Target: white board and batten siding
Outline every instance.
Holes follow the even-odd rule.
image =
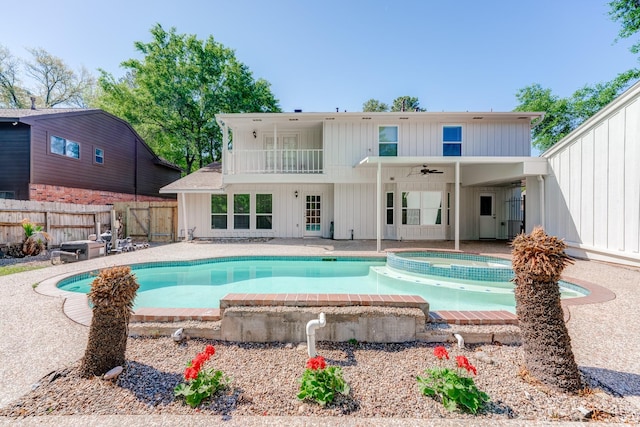
[[[320,195],[322,204],[321,229],[322,237],[330,238],[330,223],[333,219],[333,190],[331,185],[321,184],[280,184],[276,185],[260,184],[227,185],[228,205],[227,230],[217,230],[211,228],[211,194],[205,193],[185,193],[185,199],[187,208],[186,217],[188,229],[195,227],[194,238],[236,238],[261,237],[300,238],[305,237],[305,217],[304,208],[306,195]],[[273,194],[273,228],[269,230],[262,230],[256,229],[255,212],[255,194]],[[250,229],[235,230],[233,226],[233,208],[232,204],[234,194],[251,194],[251,204]],[[184,206],[179,202],[180,228],[184,228]],[[297,190],[298,198],[294,197]]]
[[[331,175],[331,180],[350,179],[354,173],[351,168],[366,157],[378,156],[378,126],[389,125],[398,125],[398,156],[434,157],[443,155],[442,126],[451,123],[435,120],[391,123],[368,120],[361,122],[324,122],[325,167]],[[530,156],[530,130],[528,121],[519,120],[505,121],[492,120],[484,121],[455,122],[463,127],[462,156]]]
[[[577,256],[584,256],[596,259],[611,259],[640,266],[640,83],[638,83],[542,155],[548,158],[551,172],[545,181],[546,207],[546,233],[564,238],[569,246],[569,252]]]

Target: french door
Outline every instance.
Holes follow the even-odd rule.
[[[321,223],[321,195],[315,195],[309,194],[305,196],[305,236],[322,236]]]

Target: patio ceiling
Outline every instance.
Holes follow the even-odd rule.
[[[454,167],[460,163],[460,182],[462,186],[493,185],[510,185],[529,176],[548,175],[547,160],[539,157],[377,157],[365,157],[361,162],[354,167],[377,167],[379,163],[383,167],[412,167],[423,164],[430,167],[441,166]]]

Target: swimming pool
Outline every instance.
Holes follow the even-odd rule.
[[[322,257],[227,257],[207,260],[151,263],[131,265],[140,285],[134,308],[150,307],[171,308],[218,308],[220,299],[230,293],[288,294],[305,293],[391,295],[419,295],[429,302],[430,310],[505,310],[515,312],[514,284],[507,281],[470,280],[421,274],[389,267],[384,258]],[[95,276],[96,272],[72,276],[57,283],[60,289],[73,292],[87,293]],[[575,285],[563,282],[561,288],[562,298],[572,298],[587,295],[587,291]]]

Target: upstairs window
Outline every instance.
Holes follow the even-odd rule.
[[[227,196],[225,193],[220,195],[211,195],[211,229],[227,229]]]
[[[444,125],[442,134],[443,146],[443,156],[462,156],[462,125]]]
[[[398,150],[398,126],[379,126],[378,129],[379,156],[397,156]]]
[[[104,150],[103,150],[99,148],[95,148],[94,152],[94,161],[95,163],[100,165],[104,164]]]
[[[51,136],[50,141],[50,151],[51,153],[73,158],[79,159],[80,155],[80,151],[79,144],[73,141],[67,140],[63,138],[55,136]]]

